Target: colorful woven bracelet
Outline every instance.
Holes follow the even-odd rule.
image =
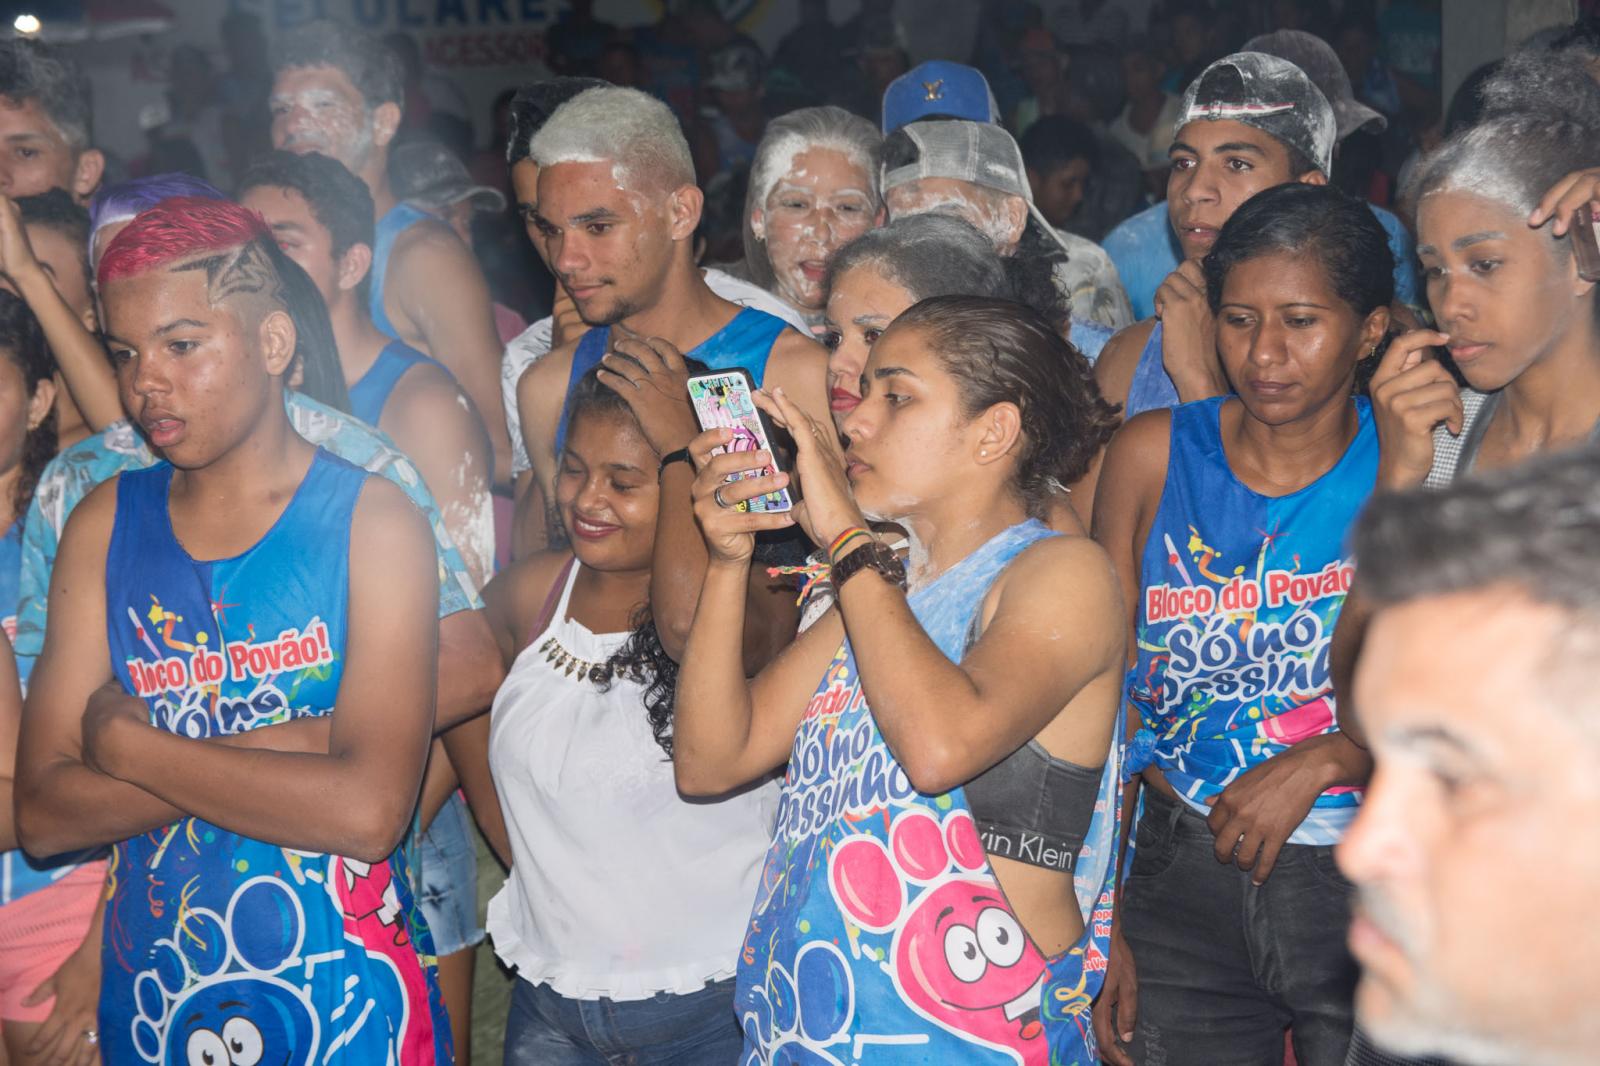
[[[870,531],[862,527],[851,527],[839,534],[830,544],[828,555],[831,563],[837,563],[843,552],[859,540],[871,539]]]

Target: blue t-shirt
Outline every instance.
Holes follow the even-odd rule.
[[[1172,408],[1168,468],[1161,501],[1141,555],[1136,662],[1126,679],[1126,696],[1154,743],[1153,761],[1184,800],[1197,810],[1241,774],[1303,739],[1337,729],[1329,656],[1332,634],[1353,573],[1346,535],[1374,488],[1380,448],[1368,400],[1356,399],[1359,429],[1340,461],[1314,483],[1283,497],[1266,497],[1245,486],[1231,471],[1220,434],[1220,411],[1232,397],[1217,397]],[[1361,791],[1342,788],[1325,791],[1289,842],[1335,844],[1355,815]]]
[[[862,687],[853,650],[847,638],[821,679],[797,731],[782,790],[772,846],[766,859],[738,970],[735,1007],[745,1035],[743,1062],[846,1063],[1096,1066],[1089,1008],[1103,981],[1109,938],[1120,777],[1116,745],[1109,753],[1091,826],[1074,864],[1074,890],[1086,924],[1081,939],[1055,959],[1046,959],[1028,939],[998,884],[962,787],[940,795],[917,793],[880,733]],[[1024,549],[1053,533],[1036,520],[1003,531],[908,599],[917,621],[945,655],[958,662],[985,594],[999,573]]]
[[[413,900],[404,851],[373,864],[266,843],[191,816],[115,844],[105,922],[99,1021],[107,1062],[291,1062],[429,1063],[450,1061],[450,1030],[437,989],[433,944]],[[251,548],[230,558],[200,562],[187,553],[172,530],[168,500],[173,468],[167,463],[121,474],[105,572],[105,618],[112,667],[126,691],[145,700],[153,726],[191,739],[231,734],[333,712],[346,655],[352,517],[368,473],[318,448],[297,491],[271,528]]]
[[[1101,245],[1114,263],[1138,321],[1154,315],[1154,296],[1161,283],[1182,262],[1182,250],[1169,219],[1167,202],[1152,205],[1127,219],[1110,232]],[[1406,305],[1419,306],[1419,300],[1414,239],[1401,221],[1383,207],[1367,204],[1388,235],[1389,247],[1395,259],[1394,276],[1395,300]]]

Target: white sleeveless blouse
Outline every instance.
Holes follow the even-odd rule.
[[[532,984],[547,983],[567,998],[637,1000],[662,992],[687,994],[733,974],[772,830],[778,787],[775,779],[718,801],[688,801],[676,791],[671,763],[650,732],[640,682],[618,676],[603,693],[571,662],[602,664],[626,641],[627,633],[595,634],[566,616],[579,565],[573,566],[550,625],[522,650],[496,696],[491,712],[490,763],[512,847],[511,875],[489,904],[487,926],[499,958]]]

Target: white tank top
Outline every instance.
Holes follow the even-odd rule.
[[[717,802],[686,802],[676,790],[672,766],[650,732],[640,682],[618,676],[604,693],[585,677],[590,667],[604,663],[626,641],[627,633],[595,634],[566,615],[579,564],[573,566],[550,625],[522,650],[497,694],[491,712],[490,763],[510,839],[514,867],[488,907],[487,928],[499,957],[532,984],[547,983],[566,998],[639,1000],[660,992],[688,993],[733,974],[770,838],[777,796],[775,779]]]

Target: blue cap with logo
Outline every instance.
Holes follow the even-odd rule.
[[[885,136],[913,121],[931,116],[979,122],[999,122],[999,109],[984,75],[973,67],[944,60],[932,60],[921,64],[891,82],[883,95],[882,127]]]

